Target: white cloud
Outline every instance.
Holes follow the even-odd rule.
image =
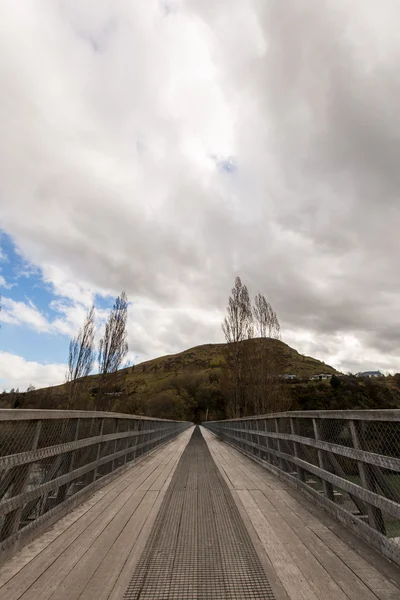
[[[31,384],[38,388],[45,387],[62,383],[64,380],[66,369],[66,365],[62,364],[42,364],[31,361],[26,361],[23,357],[4,352],[0,352],[0,386],[5,389],[18,388],[23,392]]]
[[[11,298],[4,297],[2,300],[2,310],[0,314],[0,320],[6,323],[17,325],[24,325],[39,332],[48,332],[50,329],[50,324],[33,303],[31,302],[26,303],[12,300]]]
[[[13,288],[16,285],[13,283],[8,283],[2,275],[0,275],[0,288],[3,288],[8,290]],[[0,258],[1,260],[1,255]]]
[[[400,372],[400,352],[393,350],[387,353],[369,347],[367,343],[363,344],[357,336],[353,334],[340,333],[333,335],[320,335],[316,337],[309,331],[303,330],[285,331],[285,341],[304,355],[314,357],[332,366],[343,373],[355,373],[368,370],[379,370],[383,373],[395,373]]]
[[[76,334],[78,329],[82,326],[86,310],[85,304],[76,303],[72,303],[68,297],[52,301],[50,307],[60,315],[50,320],[30,299],[26,302],[16,301],[8,297],[2,297],[2,309],[0,313],[0,321],[7,324],[26,327],[40,333],[62,334],[68,336],[72,336]]]
[[[398,8],[394,0],[378,4],[368,0],[359,5],[341,0],[329,0],[322,5],[310,0],[298,4],[272,0],[179,0],[166,6],[155,0],[136,2],[120,0],[40,2],[28,0],[23,5],[9,2],[0,22],[0,194],[0,219],[26,258],[39,267],[57,295],[60,317],[50,322],[30,305],[7,308],[8,317],[40,330],[53,330],[69,335],[75,332],[94,293],[116,296],[124,288],[133,304],[130,331],[132,353],[144,355],[173,351],[202,342],[222,340],[219,323],[234,276],[239,273],[252,290],[267,293],[289,336],[296,330],[299,349],[307,348],[303,332],[316,341],[312,353],[346,369],[362,360],[388,362],[395,370],[400,350],[400,338],[392,333],[400,327],[400,286],[395,276],[400,249],[398,200],[400,189],[398,166],[400,123],[397,104],[399,41],[395,25]],[[229,173],[217,166],[232,161],[236,168]]]

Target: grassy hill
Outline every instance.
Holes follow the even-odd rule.
[[[106,409],[124,412],[174,418],[192,418],[193,414],[208,408],[215,417],[223,416],[221,406],[225,405],[220,383],[225,364],[224,352],[227,344],[206,344],[189,349],[177,354],[157,358],[119,371],[110,382]],[[273,353],[280,373],[296,374],[298,378],[308,379],[310,376],[321,373],[336,373],[335,369],[316,359],[299,354],[296,350],[278,340],[259,338],[242,342],[250,352]],[[65,408],[67,400],[67,385],[61,385],[24,394],[21,400],[23,407]],[[99,382],[99,375],[93,375],[81,380],[79,386],[79,396],[73,408],[92,409],[96,407],[96,392]]]
[[[184,373],[208,373],[213,370],[219,369],[225,365],[224,351],[227,344],[207,344],[192,348],[174,355],[169,355],[152,360],[144,362],[130,369],[120,372],[128,371],[126,375],[127,381],[134,380],[145,373],[150,383],[151,377],[161,378]],[[281,373],[289,373],[296,374],[298,378],[307,378],[320,373],[338,373],[334,368],[314,358],[302,355],[280,340],[264,338],[248,340],[241,343],[250,346],[256,346],[262,350],[267,348],[277,356]]]
[[[159,417],[203,421],[207,413],[209,419],[225,418],[229,413],[229,403],[232,396],[229,386],[229,370],[225,368],[226,344],[207,344],[192,348],[180,353],[157,358],[119,371],[108,379],[102,394],[98,393],[99,375],[92,375],[79,381],[72,408],[91,410],[96,409]],[[266,394],[266,410],[360,409],[400,407],[400,377],[364,381],[352,376],[341,376],[335,369],[316,359],[301,354],[281,341],[259,338],[242,342],[250,360],[244,370],[245,377],[249,377],[243,388],[245,394],[252,394],[258,384],[252,380],[252,366],[264,356],[274,357],[275,373],[297,375],[297,381],[281,383],[273,392],[271,387]],[[64,384],[22,394],[5,394],[0,397],[0,406],[6,407],[66,409],[68,405],[68,387]],[[322,373],[338,374],[332,385],[327,381],[309,381],[310,377]],[[245,399],[240,408],[241,414],[254,414],[260,410]],[[276,389],[278,389],[278,405],[273,405]]]
[[[194,347],[177,354],[160,357],[118,371],[116,387],[123,387],[125,393],[135,392],[139,389],[146,394],[152,390],[158,391],[160,387],[164,388],[168,382],[172,384],[178,377],[186,379],[193,378],[194,384],[200,379],[212,377],[212,373],[218,373],[225,365],[224,351],[227,344],[207,344]],[[314,375],[322,373],[339,373],[334,368],[314,358],[302,355],[282,341],[273,339],[258,338],[242,342],[250,346],[258,346],[261,350],[269,348],[278,358],[279,370],[281,374],[287,373],[294,374],[300,379],[307,379]],[[91,375],[83,382],[91,388],[98,386],[99,375]],[[63,384],[52,388],[54,395],[64,395],[67,387]]]

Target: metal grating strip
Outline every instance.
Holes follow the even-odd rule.
[[[219,471],[197,426],[179,462],[145,547],[136,567],[134,574],[124,596],[125,600],[274,600],[274,596],[264,570],[229,489]]]

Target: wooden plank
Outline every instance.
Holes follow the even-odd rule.
[[[165,483],[170,474],[175,468],[178,461],[183,451],[187,444],[189,437],[185,437],[179,445],[174,445],[174,449],[171,455],[167,456],[161,456],[160,469],[156,471],[140,485],[139,489],[147,491],[150,490],[160,491]]]
[[[21,549],[33,539],[41,535],[65,515],[72,511],[83,502],[92,496],[98,490],[106,486],[112,481],[128,471],[139,463],[136,459],[135,463],[130,463],[121,467],[114,472],[108,474],[97,481],[86,487],[67,499],[63,504],[55,507],[23,529],[15,540],[14,548]],[[140,461],[158,451],[158,449],[150,451],[148,454],[143,454]],[[12,547],[8,549],[8,557],[15,555],[16,551],[12,552]],[[7,554],[7,549],[3,555]]]
[[[80,600],[102,600],[108,598],[110,592],[115,585],[127,559],[135,548],[135,544],[160,492],[153,489],[154,485],[160,486],[160,491],[164,487],[163,497],[166,491],[173,473],[184,447],[178,449],[172,461],[164,461],[164,468],[162,472],[152,484],[146,481],[140,489],[152,487],[146,494],[135,514],[113,546],[106,556],[80,597]]]
[[[213,449],[212,450],[212,454],[215,461],[219,469],[221,475],[226,483],[228,487],[231,491],[235,489],[231,481],[228,476],[223,467],[223,460],[219,454],[218,452]]]
[[[42,560],[33,561],[14,578],[4,587],[4,592],[9,600],[20,598],[24,592],[29,596],[32,592],[37,592],[34,597],[41,598],[40,594],[45,594],[45,589],[52,590],[52,585],[56,586],[63,575],[69,568],[68,558],[73,552],[75,560],[79,560],[87,548],[89,548],[92,542],[101,532],[107,524],[112,515],[107,509],[103,509],[103,511],[98,514],[93,515],[93,510],[90,515],[91,519],[85,530],[78,533],[68,547],[61,552],[57,547],[58,553],[54,559],[48,552],[43,553],[43,557],[38,557]],[[120,508],[117,504],[116,509]]]
[[[356,551],[357,545],[351,547],[322,522],[317,516],[313,515],[303,503],[298,501],[286,490],[275,492],[290,509],[285,514],[285,519],[290,522],[293,528],[301,531],[302,539],[306,540],[309,548],[314,552],[320,561],[332,574],[336,576],[343,590],[350,595],[354,589],[355,598],[365,598],[370,597],[382,600],[392,600],[400,597],[400,589],[377,570],[372,562],[368,561]],[[365,588],[370,593],[374,596],[366,596]],[[308,502],[304,498],[304,503]]]
[[[232,489],[232,495],[252,542],[254,547],[265,570],[276,600],[290,600],[269,558],[266,553],[264,548],[241,500],[238,494],[239,493]]]
[[[324,600],[348,600],[348,597],[337,584],[334,577],[324,568],[304,542],[302,537],[300,537],[296,534],[282,517],[281,512],[268,499],[260,490],[255,490],[250,492],[254,500],[275,533],[284,545],[291,557],[291,559],[301,571],[312,589],[318,598],[324,598]],[[376,600],[365,595],[364,600]]]
[[[105,456],[64,475],[58,477],[48,482],[37,486],[31,490],[11,497],[0,502],[0,517],[7,514],[12,511],[41,496],[44,494],[49,493],[57,489],[61,486],[77,479],[95,469],[99,466],[106,464],[131,452],[131,447]],[[136,448],[142,448],[150,443],[146,441],[136,446]],[[162,436],[151,441],[161,443],[165,436]]]
[[[232,464],[221,455],[219,456],[219,462],[225,472],[231,483],[232,488],[237,490],[250,489],[254,489],[254,485],[252,481],[247,477],[245,473],[238,471],[233,464]]]
[[[291,600],[320,600],[313,591],[309,583],[292,559],[285,546],[277,536],[264,517],[263,514],[255,502],[249,491],[240,489],[237,493],[247,513],[282,584]]]
[[[154,491],[161,491],[164,487],[167,480],[170,480],[179,460],[187,442],[185,440],[185,444],[178,447],[176,452],[172,461],[168,462],[166,465],[166,467],[155,480],[151,484],[147,489]],[[146,480],[146,486],[149,484]],[[144,489],[143,485],[141,489]]]
[[[78,600],[106,600],[115,584],[126,561],[150,513],[160,492],[149,490],[145,494],[139,506],[127,523],[88,582]],[[58,595],[58,591],[54,596],[54,600],[68,599],[78,597],[74,595],[73,590],[71,595]]]
[[[236,474],[232,470],[227,462],[226,458],[231,456],[229,455],[224,455],[223,451],[226,445],[207,430],[201,426],[201,432],[205,440],[208,445],[213,457],[220,468],[221,475],[223,476],[230,490],[231,489],[246,489],[241,480],[237,478]]]
[[[336,583],[349,598],[372,598],[382,600],[394,600],[400,597],[400,591],[395,582],[389,581],[387,576],[379,572],[374,566],[379,560],[387,562],[370,549],[370,562],[363,558],[356,550],[361,543],[355,537],[352,548],[321,521],[318,514],[322,512],[298,493],[295,495],[301,497],[301,504],[292,496],[294,492],[268,471],[210,434],[208,441],[214,457],[214,448],[219,448],[215,456],[218,465],[219,455],[231,455],[231,464],[244,471],[262,491],[267,503],[266,519],[270,514],[271,526],[279,529],[283,522],[287,522],[286,536],[291,529],[317,560],[333,580],[339,579]],[[271,478],[276,479],[277,486],[270,485]],[[291,545],[290,538],[286,537],[287,545],[290,551]],[[325,518],[339,528],[334,521],[324,514]],[[262,492],[250,491],[252,497]],[[314,511],[317,516],[311,513],[310,509]]]
[[[376,596],[372,595],[367,586],[360,582],[339,558],[335,556],[332,562],[332,551],[322,544],[318,544],[318,540],[309,538],[305,529],[305,523],[302,528],[292,529],[287,521],[292,525],[297,518],[295,512],[297,508],[284,510],[284,504],[277,492],[267,485],[263,485],[260,491],[255,490],[250,492],[281,540],[285,542],[290,554],[294,555],[293,559],[308,579],[318,597],[330,598],[343,597],[339,594],[349,593],[354,587],[354,593],[349,598],[360,600],[375,600]],[[343,583],[343,590],[337,591],[338,584],[334,582],[338,571],[348,570]],[[234,457],[238,469],[245,469],[247,462],[253,468],[252,462],[244,457],[239,461]],[[389,590],[391,596],[397,591],[392,585]],[[261,479],[256,476],[251,476],[254,482]],[[233,450],[227,447],[226,452],[233,454]],[[382,588],[382,576],[379,580],[379,587]],[[313,580],[317,573],[320,579]],[[385,596],[381,594],[380,598],[387,600]],[[354,553],[350,548],[348,553]],[[312,531],[308,532],[312,538]],[[325,582],[321,588],[321,581]],[[332,569],[328,568],[331,563]],[[320,559],[322,564],[318,564]],[[306,546],[305,542],[309,542]]]
[[[256,464],[242,455],[237,456],[235,451],[227,446],[225,453],[231,453],[231,459],[236,466],[236,468],[241,470],[246,473],[248,478],[252,480],[253,484],[250,489],[258,489],[262,491],[275,490],[278,486],[279,490],[282,486],[286,487],[281,481],[268,473],[268,471],[264,470]],[[258,474],[257,467],[261,470]]]
[[[274,488],[278,486],[286,488],[288,486],[261,466],[245,457],[242,453],[221,441],[213,434],[207,430],[203,430],[203,434],[213,456],[216,460],[217,464],[219,464],[220,458],[227,460],[232,460],[234,465],[243,465],[247,476],[258,486],[263,485]],[[254,480],[253,474],[256,473],[258,468],[263,477],[262,482],[259,477],[258,480]],[[263,489],[262,487],[258,487],[258,489]]]
[[[292,558],[302,571],[319,598],[335,600],[335,598],[351,598],[351,600],[376,600],[376,596],[369,589],[351,570],[347,568],[344,562],[331,552],[321,540],[310,534],[306,527],[299,528],[295,531],[291,526],[293,522],[288,511],[277,502],[273,504],[261,492],[253,491],[252,495],[265,516],[269,521],[270,525],[277,535],[285,544]],[[274,506],[280,507],[274,512],[275,520],[270,508]]]
[[[141,555],[150,534],[156,518],[160,509],[161,504],[166,494],[166,490],[159,492],[156,500],[148,514],[146,519],[133,547],[125,561],[119,574],[111,590],[106,598],[109,600],[121,600],[126,589],[131,579],[136,565]]]
[[[385,511],[391,515],[400,518],[400,506],[398,503],[388,499],[376,493],[370,491],[346,479],[344,479],[332,473],[296,457],[283,452],[275,451],[265,449],[275,455],[303,468],[309,472],[355,496],[366,502],[371,504],[376,507]],[[258,445],[250,441],[246,441],[246,444],[251,447],[257,447]],[[242,441],[237,438],[232,438],[233,440]],[[257,456],[253,458],[257,461]],[[274,469],[273,464],[270,469]],[[288,473],[283,473],[288,476]]]
[[[106,600],[121,600],[122,597],[132,577],[135,566],[141,555],[151,531],[168,488],[181,455],[191,435],[192,431],[190,429],[186,442],[180,449],[176,457],[174,466],[166,480],[142,528],[134,546],[132,548],[110,593]]]
[[[226,452],[233,454],[237,464],[246,469],[247,474],[257,472],[260,478],[269,482],[272,476],[277,482],[277,486],[266,485],[263,491],[272,496],[275,502],[279,502],[279,496],[284,497],[290,504],[291,510],[289,514],[294,517],[300,511],[302,519],[307,524],[320,536],[323,531],[332,539],[336,539],[340,546],[339,558],[346,556],[345,563],[351,565],[353,557],[356,563],[361,580],[363,571],[367,571],[376,584],[373,590],[382,600],[400,597],[400,576],[393,578],[394,573],[398,573],[397,568],[369,546],[367,546],[352,533],[335,522],[328,515],[306,499],[303,495],[273,476],[270,472],[227,445],[220,442],[219,443],[226,447]],[[346,535],[346,539],[353,545],[349,547],[346,542],[332,533],[332,527]],[[368,560],[364,559],[360,562],[360,547],[364,548],[362,556],[367,556]],[[378,563],[382,564],[382,574],[373,566]],[[388,576],[383,574],[387,572],[393,579],[393,585],[388,582]],[[324,525],[323,520],[329,522],[330,526]],[[299,502],[293,497],[294,493]],[[386,590],[384,595],[382,589]]]
[[[0,589],[10,578],[14,576],[50,544],[62,534],[92,507],[117,486],[119,486],[133,476],[137,476],[154,461],[154,456],[145,456],[138,464],[132,467],[133,471],[125,471],[123,475],[107,484],[105,487],[99,490],[88,500],[61,519],[52,527],[33,542],[21,550],[17,555],[0,567]]]
[[[14,598],[18,598],[62,553],[72,543],[97,519],[122,492],[130,486],[139,486],[157,467],[165,455],[165,449],[159,450],[151,457],[143,457],[140,465],[134,466],[120,478],[107,486],[107,490],[98,492],[99,501],[74,522],[63,531],[59,537],[50,536],[50,545],[46,547],[41,544],[37,544],[33,552],[24,554],[22,562],[22,569],[14,566],[21,563],[17,556],[3,566],[0,570],[0,580],[4,584],[0,589],[0,595],[4,593],[8,598],[11,590]],[[168,450],[168,454],[174,454],[174,445],[178,442],[173,442]],[[9,568],[10,562],[14,567]],[[8,587],[4,585],[10,582]]]
[[[47,553],[37,561],[33,561],[21,574],[21,577],[15,577],[16,581],[11,580],[5,587],[6,597],[10,600],[33,598],[43,600],[47,599],[76,563],[90,547],[123,505],[127,502],[133,491],[128,487],[125,491],[118,495],[113,504],[113,511],[109,510],[109,505],[103,507],[103,511],[93,517],[93,511],[91,511],[91,521],[82,532],[82,529],[66,549],[63,545],[62,552],[53,560]],[[36,562],[39,562],[39,569],[32,572]]]
[[[78,548],[74,547],[62,557],[62,560],[50,578],[46,575],[38,580],[33,587],[29,589],[20,600],[46,600],[50,598],[54,600],[68,600],[78,598],[109,551],[140,504],[146,493],[144,490],[136,490],[125,497],[123,506],[113,506],[106,519],[106,526],[102,527],[99,535],[93,536]],[[66,576],[60,577],[61,568]]]
[[[116,498],[108,506],[101,516],[96,518],[89,526],[43,573],[33,586],[22,596],[20,600],[46,600],[51,597],[51,593],[60,593],[65,590],[68,598],[74,598],[73,591],[82,591],[82,584],[86,582],[85,578],[87,574],[91,573],[101,559],[101,553],[105,551],[107,546],[113,539],[113,535],[126,520],[131,511],[135,509],[144,496],[146,492],[138,489],[143,479],[148,476],[150,472],[146,472],[139,479],[134,481]],[[65,587],[65,581],[76,581],[76,585],[73,583]],[[85,573],[81,570],[85,564]],[[160,468],[160,464],[156,464],[156,468]],[[161,456],[158,456],[159,462],[161,462]]]
[[[237,468],[246,473],[248,478],[254,483],[246,489],[258,489],[264,492],[270,489],[275,489],[278,485],[280,488],[280,483],[278,479],[276,484],[271,478],[267,479],[263,479],[252,470],[241,459],[239,460],[236,456],[232,456],[232,459]],[[246,460],[249,460],[244,457],[240,457]]]

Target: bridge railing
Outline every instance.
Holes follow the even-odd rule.
[[[12,410],[2,409],[0,413],[0,563],[17,550],[21,542],[26,542],[75,506],[91,493],[158,446],[167,442],[189,427],[190,423],[112,413],[73,411],[39,410]]]
[[[214,422],[202,423],[221,438],[272,471],[286,481],[299,488],[315,501],[384,554],[400,565],[400,410],[320,411],[292,412]]]

